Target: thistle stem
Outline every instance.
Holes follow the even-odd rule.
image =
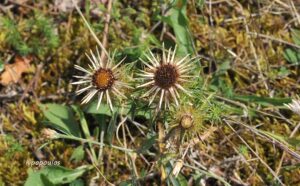
[[[112,148],[118,150],[128,153],[134,153],[135,151],[131,149],[123,148],[118,146],[112,145],[108,145],[104,143],[99,142],[87,139],[84,139],[79,137],[66,135],[62,134],[58,134],[57,138],[68,139],[74,140],[76,141],[80,141],[84,143],[88,143],[97,145],[102,146],[107,146]]]

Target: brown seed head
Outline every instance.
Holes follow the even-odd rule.
[[[158,67],[157,68],[154,74],[154,78],[155,84],[159,87],[163,89],[168,89],[176,84],[177,80],[179,76],[178,70],[177,69],[174,65],[170,64],[164,64]]]
[[[94,74],[93,77],[93,82],[94,86],[96,86],[99,90],[104,91],[111,88],[115,80],[113,73],[110,69],[99,68]]]

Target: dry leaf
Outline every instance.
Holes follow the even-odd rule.
[[[64,12],[71,12],[75,7],[72,1],[73,0],[55,0],[54,2],[56,9],[57,7],[59,11]],[[75,2],[78,6],[79,3],[79,0],[74,0],[74,4]]]
[[[0,76],[0,83],[5,86],[10,84],[11,83],[16,83],[21,77],[22,73],[29,71],[30,63],[32,61],[32,57],[19,57],[19,56],[15,58],[15,62],[12,64],[5,65],[3,73]]]
[[[76,8],[75,7],[74,3],[78,5],[79,7],[83,7],[85,5],[83,1],[81,0],[55,0],[54,2],[55,10],[56,8],[59,12],[63,12],[67,13],[72,11]],[[103,14],[103,13],[99,8],[99,3],[104,4],[106,4],[108,0],[91,0],[90,3],[90,12],[95,16],[102,16]]]

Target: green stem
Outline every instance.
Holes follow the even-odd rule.
[[[117,150],[119,150],[127,153],[131,153],[135,152],[134,150],[130,149],[128,149],[121,147],[113,145],[109,145],[99,142],[87,139],[80,138],[80,137],[71,136],[62,134],[58,134],[57,138],[69,139],[83,142],[84,143],[88,143],[95,144],[101,146],[107,146]]]
[[[78,107],[74,106],[73,108],[78,114],[80,119],[80,123],[84,134],[87,139],[91,138],[91,135],[89,130],[88,125],[83,113]],[[88,144],[91,151],[92,156],[93,160],[96,163],[94,164],[98,164],[97,160],[97,156],[94,149],[93,148],[90,142],[89,144]]]

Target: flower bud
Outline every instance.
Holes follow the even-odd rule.
[[[53,139],[57,138],[57,134],[59,134],[54,130],[47,128],[43,128],[45,129],[42,129],[41,133],[43,137],[43,138],[48,139]]]
[[[189,114],[184,114],[181,118],[180,123],[181,127],[185,129],[187,129],[193,126],[194,122],[193,116]]]

